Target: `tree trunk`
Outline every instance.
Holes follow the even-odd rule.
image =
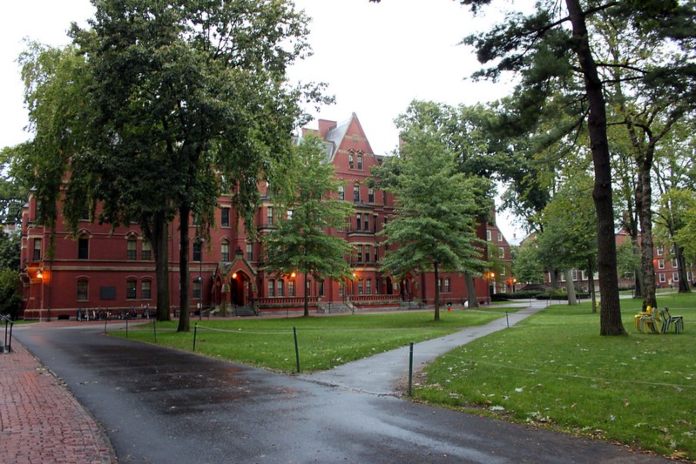
[[[304,277],[304,284],[303,282],[304,288],[304,311],[303,316],[305,317],[309,317],[309,304],[308,306],[309,299],[308,290],[307,277],[307,273],[305,272],[303,273]]]
[[[180,240],[179,255],[179,275],[180,279],[179,306],[179,320],[177,332],[188,332],[190,329],[189,306],[189,255],[189,227],[190,207],[185,204],[179,207],[180,228],[179,229]]]
[[[152,246],[155,259],[156,274],[157,294],[157,313],[156,317],[158,321],[166,321],[170,320],[169,281],[169,276],[168,267],[169,263],[168,256],[168,226],[163,212],[159,212],[154,215],[152,230]]]
[[[586,92],[589,104],[588,128],[591,142],[591,147],[595,176],[593,195],[597,216],[598,238],[598,267],[601,298],[600,335],[626,335],[621,318],[617,270],[611,171],[606,125],[606,111],[602,85],[590,47],[584,13],[581,8],[579,0],[565,0],[572,26],[573,49],[577,56],[584,75]]]
[[[550,272],[551,286],[553,290],[557,290],[559,286],[558,271],[559,270],[553,269]]]
[[[593,273],[594,271],[591,257],[588,260],[588,270],[587,268],[588,276],[588,289],[590,293],[591,297],[592,305],[592,313],[597,313],[597,306],[595,286]]]
[[[476,293],[475,285],[474,280],[471,274],[465,271],[464,276],[467,288],[467,293],[468,307],[470,308],[479,307],[478,300]]]
[[[691,291],[688,279],[686,265],[686,260],[684,254],[684,248],[679,246],[675,244],[676,257],[678,266],[679,281],[678,292],[681,293],[690,293]]]
[[[438,263],[436,260],[434,263],[435,294],[434,303],[434,320],[439,322],[440,318],[440,299],[439,276],[439,272]]]
[[[565,271],[567,296],[569,305],[576,305],[578,304],[576,295],[574,285],[572,278],[572,271],[568,269]]]
[[[640,189],[636,193],[636,200],[638,211],[641,230],[641,259],[643,291],[643,310],[648,306],[657,308],[656,291],[656,276],[653,261],[653,251],[654,247],[653,243],[652,220],[652,189],[650,176],[653,162],[653,150],[648,148],[643,155],[642,159],[638,160],[638,173]]]

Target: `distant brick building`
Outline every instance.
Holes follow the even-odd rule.
[[[230,195],[219,197],[214,226],[206,242],[193,239],[190,254],[191,308],[204,307],[253,308],[257,310],[300,309],[306,288],[313,308],[326,311],[375,306],[410,306],[415,302],[429,304],[433,302],[435,290],[432,275],[414,272],[401,282],[381,273],[377,264],[386,251],[380,233],[394,212],[394,200],[391,195],[368,185],[371,168],[382,162],[382,157],[374,154],[357,117],[354,113],[348,120],[340,124],[333,121],[318,120],[318,129],[302,131],[322,138],[326,149],[326,160],[334,165],[337,178],[343,181],[337,193],[338,197],[354,204],[355,210],[344,229],[335,232],[353,246],[353,252],[349,259],[354,278],[343,282],[330,280],[304,282],[300,275],[274,275],[263,270],[261,241],[250,241],[244,225],[232,206]],[[77,238],[69,234],[61,217],[57,221],[53,254],[47,253],[51,241],[49,231],[35,223],[37,207],[35,198],[31,197],[23,212],[21,261],[23,269],[25,318],[41,318],[76,315],[77,309],[116,311],[157,306],[153,251],[136,224],[111,230],[110,226],[92,223],[86,218],[80,224]],[[170,300],[175,307],[178,303],[178,219],[169,225],[169,274]],[[461,303],[468,297],[463,276],[457,272],[440,274],[440,289],[443,302]],[[278,215],[266,186],[260,186],[262,198],[255,217],[255,225],[261,235],[271,232]],[[489,287],[484,275],[474,278],[477,300],[489,301]],[[198,236],[194,222],[189,225],[191,237]],[[478,237],[485,238],[486,228],[478,226]],[[506,254],[509,259],[509,247],[501,242]]]

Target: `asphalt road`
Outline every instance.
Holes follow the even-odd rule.
[[[632,452],[622,447],[568,436],[413,403],[391,396],[376,395],[345,388],[327,386],[307,380],[102,335],[99,328],[50,328],[27,325],[16,331],[15,336],[65,382],[76,397],[104,427],[121,463],[511,463],[631,463],[668,462],[662,459]]]

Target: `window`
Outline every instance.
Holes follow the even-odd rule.
[[[33,252],[32,257],[33,261],[39,261],[41,260],[42,250],[42,239],[38,238],[34,239],[33,246]]]
[[[152,258],[152,251],[150,242],[146,240],[142,241],[141,258],[143,260],[151,260]]]
[[[361,228],[362,219],[361,221],[362,216],[361,213],[357,213],[356,216],[356,230],[358,230],[358,232]]]
[[[338,196],[339,200],[343,200],[345,199],[345,195],[344,186],[342,185],[341,184],[338,188]]]
[[[369,215],[367,214],[364,215],[363,227],[365,231],[369,231]]]
[[[81,208],[80,213],[80,221],[89,221],[90,219],[90,209],[88,205],[86,205]]]
[[[192,261],[197,262],[203,261],[202,260],[202,244],[200,240],[195,240],[192,248],[193,252]]]
[[[353,187],[353,199],[355,203],[359,203],[360,201],[360,184],[356,182]]]
[[[200,300],[201,298],[201,282],[198,278],[194,278],[192,282],[192,298],[196,300]]]
[[[340,297],[344,297],[345,295],[345,287],[343,283],[339,284],[339,295]]]
[[[273,225],[273,208],[269,206],[268,208],[267,206],[267,221],[266,221],[269,226]]]
[[[230,208],[226,207],[222,207],[224,208],[221,208],[221,226],[224,227],[229,227],[230,225]]]
[[[358,295],[362,295],[363,293],[363,280],[359,280],[357,283],[358,287]]]
[[[296,284],[294,280],[290,280],[289,282],[288,280],[288,296],[293,297],[297,296],[296,295]]]
[[[87,301],[88,299],[88,281],[85,279],[81,279],[77,281],[77,290],[76,295],[77,297],[77,301]]]
[[[364,254],[365,262],[370,262],[371,260],[371,245],[365,245],[364,250]]]
[[[658,256],[662,256],[664,253],[664,247],[662,246],[658,246],[657,249],[657,254]]]
[[[672,267],[676,269],[677,267],[678,269],[678,260],[675,258],[673,258],[672,261]]]
[[[284,281],[280,279],[278,280],[277,281],[277,290],[276,295],[280,297],[284,296]]]
[[[141,283],[141,298],[144,299],[151,299],[151,281],[147,280],[143,280]]]
[[[370,295],[372,292],[372,281],[371,279],[367,279],[366,281],[365,294]]]
[[[247,243],[246,246],[246,257],[248,261],[252,261],[253,259],[253,244],[251,243]]]
[[[665,263],[664,259],[659,259],[658,262],[658,269],[664,269],[665,267]]]
[[[318,281],[318,296],[324,296],[324,281],[320,281],[319,283]]]
[[[368,188],[368,202],[370,203],[374,203],[375,199],[374,189],[372,188]]]
[[[89,240],[88,238],[83,236],[78,239],[78,259],[82,259],[82,260],[90,258],[89,257]]]
[[[358,170],[362,170],[363,168],[363,155],[362,153],[358,153],[357,156],[357,168]]]
[[[363,246],[361,245],[357,245],[356,250],[357,248],[357,262],[360,263],[362,262],[362,256]]]
[[[665,283],[666,281],[666,277],[664,273],[660,273],[658,274],[659,282],[661,283]]]
[[[288,209],[287,212],[287,220],[291,220],[293,216],[293,211],[292,209]]]
[[[275,281],[273,280],[269,280],[267,284],[267,289],[268,297],[274,297],[275,295]]]
[[[501,232],[498,232],[497,235],[498,241],[501,242],[503,241],[503,237]]]
[[[229,243],[227,242],[222,242],[221,245],[221,260],[224,262],[228,262],[230,257],[229,250]]]
[[[492,232],[489,230],[487,230],[486,233],[486,237],[487,241],[492,241]]]
[[[499,258],[504,259],[505,257],[505,249],[503,247],[499,247]]]
[[[576,269],[574,269],[570,272],[572,272],[572,280],[574,281],[578,281],[578,270]]]
[[[451,282],[449,277],[448,277],[444,279],[444,283],[443,292],[448,293],[451,291]]]
[[[129,299],[135,299],[136,297],[136,280],[132,279],[128,279],[130,280],[127,280],[126,291],[126,298]]]
[[[673,272],[672,278],[673,282],[678,282],[679,280],[679,274],[675,272],[674,274]]]
[[[348,157],[349,168],[352,169],[354,169],[354,156],[352,151],[350,151]]]

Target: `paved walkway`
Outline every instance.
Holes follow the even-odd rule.
[[[408,373],[409,346],[396,349],[342,365],[330,370],[302,376],[304,379],[328,385],[346,388],[351,390],[379,395],[389,395],[400,396],[399,390],[403,385]],[[548,306],[548,302],[535,300],[530,302],[518,303],[523,309],[493,321],[485,325],[466,328],[458,332],[442,337],[414,344],[414,371],[417,372],[427,364],[443,354],[455,348],[487,335],[513,326],[524,319]]]
[[[45,368],[15,339],[12,344],[13,352],[8,354],[0,354],[0,462],[18,464],[52,463],[79,464],[103,464],[116,462],[115,455],[108,439],[92,417],[74,398],[61,381]]]

